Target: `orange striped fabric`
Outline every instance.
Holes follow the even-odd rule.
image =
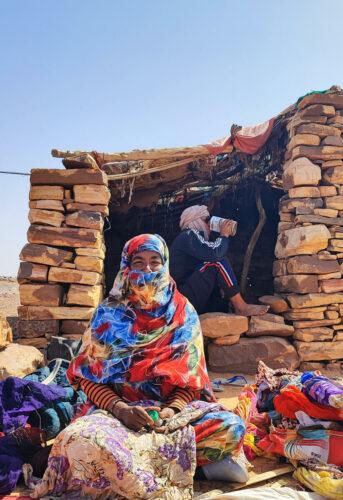
[[[85,393],[90,401],[96,405],[99,409],[107,410],[116,401],[121,400],[121,398],[110,388],[107,385],[90,381],[86,379],[82,379],[80,384],[82,389]],[[195,392],[188,389],[177,388],[167,401],[164,407],[170,407],[177,411],[181,411],[187,404],[196,399]]]

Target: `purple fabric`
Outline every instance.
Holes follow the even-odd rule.
[[[46,385],[36,382],[21,379],[14,377],[9,377],[0,383],[0,430],[6,434],[23,425],[27,422],[30,413],[45,406],[49,406],[55,401],[66,396],[66,391],[62,388],[55,385]]]
[[[4,495],[10,493],[16,486],[18,480],[22,472],[22,465],[30,460],[31,456],[40,448],[25,441],[18,442],[13,436],[0,437],[0,495]]]
[[[343,386],[339,383],[326,377],[313,374],[309,372],[303,374],[301,382],[303,382],[302,391],[312,402],[317,403],[325,407],[331,407],[330,402],[330,397],[335,396],[342,396],[343,392]]]

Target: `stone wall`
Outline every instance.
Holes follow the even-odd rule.
[[[103,238],[104,217],[108,215],[108,207],[110,193],[106,174],[96,168],[65,169],[35,169],[31,171],[31,186],[29,198],[29,220],[31,224],[27,234],[28,242],[21,251],[18,277],[20,292],[19,323],[18,327],[19,343],[45,349],[52,335],[61,334],[67,338],[75,339],[81,337],[96,306],[103,296],[103,263],[105,256],[105,248]]]
[[[281,294],[287,301],[290,307],[283,315],[294,327],[294,342],[301,361],[301,368],[323,368],[326,363],[335,368],[342,368],[343,356],[343,281],[342,277],[343,261],[343,140],[341,136],[343,129],[343,93],[338,93],[309,95],[300,102],[297,111],[288,125],[290,135],[283,172],[283,185],[288,194],[281,198],[279,207],[280,221],[278,228],[278,237],[275,250],[276,260],[273,267],[275,293]]]

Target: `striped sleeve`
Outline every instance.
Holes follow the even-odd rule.
[[[81,388],[85,393],[90,401],[96,405],[100,409],[107,410],[110,404],[114,403],[113,402],[121,399],[114,391],[104,384],[93,382],[86,379],[82,379],[80,383]]]
[[[196,399],[196,396],[194,391],[187,389],[177,388],[172,394],[167,401],[165,406],[173,408],[174,410],[181,411],[187,404]]]

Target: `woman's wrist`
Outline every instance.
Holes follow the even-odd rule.
[[[121,399],[117,399],[115,400],[114,400],[108,405],[107,410],[108,411],[113,415],[117,418],[121,410],[127,408],[128,405]]]

